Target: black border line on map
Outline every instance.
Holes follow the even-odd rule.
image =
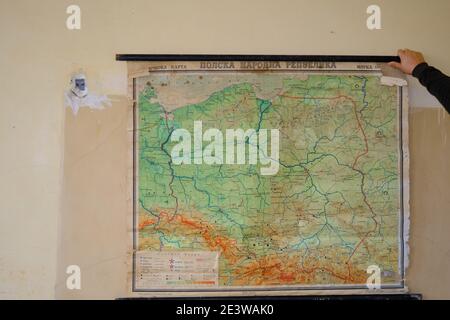
[[[400,164],[400,179],[401,177],[400,186],[400,210],[401,228],[400,232],[401,238],[401,282],[400,282],[403,288],[405,287],[405,265],[404,261],[405,257],[404,230],[404,188],[403,184],[404,180],[404,161],[403,138],[403,93],[404,87],[400,85],[398,91],[399,101],[399,132],[400,136],[399,147],[401,159]]]
[[[385,63],[393,61],[400,62],[400,58],[397,56],[386,56],[364,55],[243,55],[233,54],[229,55],[211,54],[206,55],[202,54],[116,54],[116,61],[199,61],[292,61],[325,62],[374,62]]]
[[[132,292],[141,292],[164,293],[179,292],[204,293],[208,292],[212,293],[217,292],[255,292],[312,291],[357,290],[361,289],[368,290],[367,285],[343,285],[327,287],[325,286],[307,286],[309,287],[299,286],[254,288],[245,288],[241,287],[221,289],[217,288],[203,289],[199,288],[193,289],[169,289],[165,288],[157,289],[137,289],[135,281],[136,263],[135,265],[136,253],[136,171],[136,149],[137,135],[138,131],[136,127],[137,104],[136,99],[136,79],[134,76],[132,85],[133,87],[133,200],[133,233],[132,276]],[[405,279],[404,260],[405,256],[404,247],[404,197],[403,180],[404,162],[403,139],[403,87],[400,85],[398,94],[399,100],[399,130],[400,138],[399,147],[401,159],[400,164],[400,175],[401,179],[400,188],[400,210],[401,258],[400,262],[401,268],[401,280],[399,284],[387,285],[381,285],[381,289],[405,289]],[[160,55],[136,55],[143,58],[144,56],[153,57],[160,57]],[[169,55],[175,57],[177,61],[185,55]],[[126,60],[129,61],[162,61],[158,59],[154,60]],[[371,73],[378,72],[377,70],[364,70],[365,73]],[[385,62],[394,61],[389,57],[383,57],[387,59]],[[300,56],[303,57],[326,57],[324,56]],[[354,62],[369,62],[360,60]],[[319,70],[322,72],[329,72],[325,70]],[[339,72],[345,72],[346,70],[339,70]],[[194,57],[205,57],[200,55]],[[210,70],[214,72],[221,70]],[[241,56],[244,57],[254,57],[252,56]],[[118,57],[127,55],[117,55]],[[297,70],[301,72],[307,70]],[[285,56],[275,56],[278,57],[287,57]],[[353,72],[356,70],[347,70]],[[318,61],[326,61],[324,60],[315,60]]]
[[[136,242],[137,244],[136,238],[137,234],[136,229],[136,214],[137,210],[136,205],[137,198],[136,197],[136,185],[137,181],[136,168],[136,150],[137,150],[136,146],[137,136],[136,138],[137,133],[136,118],[137,113],[136,90],[136,79],[137,78],[133,77],[132,82],[132,86],[133,94],[132,92],[133,102],[133,117],[132,121],[133,129],[132,127],[133,133],[133,155],[132,159],[133,163],[133,188],[132,192],[133,192],[132,198],[133,204],[133,223],[132,228],[133,232],[133,236],[132,243],[133,241],[132,264],[132,292],[136,291],[135,290],[135,271],[136,267],[135,263],[136,255]]]

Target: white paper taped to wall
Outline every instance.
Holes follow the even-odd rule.
[[[437,99],[428,92],[426,88],[421,85],[417,79],[411,76],[407,76],[401,72],[396,69],[392,68],[385,64],[380,64],[379,66],[382,73],[381,82],[383,85],[394,86],[392,85],[404,86],[408,86],[409,99],[409,103],[410,107],[414,108],[431,107],[440,107],[441,105]]]
[[[385,64],[380,64],[379,66],[382,73],[382,76],[380,80],[382,85],[393,86],[406,86],[409,84],[406,80],[406,76],[402,73],[395,69]]]
[[[404,79],[392,77],[384,76],[382,76],[380,80],[382,85],[393,86],[405,86],[407,85],[407,81]]]
[[[66,105],[72,109],[74,115],[77,115],[78,111],[81,107],[87,107],[91,109],[103,109],[107,106],[112,106],[111,102],[107,96],[103,95],[88,94],[86,97],[80,98],[74,95],[72,92],[68,91],[65,95]]]
[[[103,109],[105,105],[107,106],[111,106],[111,101],[104,95],[97,95],[89,92],[87,85],[86,77],[83,73],[79,73],[71,76],[70,88],[65,94],[66,105],[72,109],[74,116],[78,113],[79,108],[83,107],[87,107],[91,109]]]

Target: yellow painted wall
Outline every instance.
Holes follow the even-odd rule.
[[[108,217],[104,210],[98,214],[85,204],[95,201],[96,194],[67,194],[69,187],[77,189],[78,181],[62,176],[70,164],[74,174],[105,177],[86,161],[92,159],[103,161],[109,153],[103,149],[122,143],[118,134],[122,130],[119,113],[126,105],[126,63],[115,61],[115,53],[351,54],[392,55],[398,47],[411,47],[425,52],[429,61],[450,74],[448,31],[450,27],[450,2],[446,0],[423,1],[419,0],[376,1],[360,0],[277,0],[218,1],[210,0],[78,0],[74,1],[58,0],[0,0],[0,141],[2,149],[0,166],[0,298],[54,298],[57,291],[59,297],[114,297],[121,291],[118,287],[102,289],[101,284],[107,285],[108,261],[114,261],[124,248],[99,249],[94,246],[85,252],[84,258],[72,252],[61,253],[57,267],[58,242],[70,246],[79,241],[85,244],[96,240],[90,227],[68,234],[64,233],[71,221],[79,216],[92,218],[96,227],[102,224],[100,218]],[[412,217],[410,286],[413,291],[424,292],[427,297],[450,298],[449,277],[450,256],[446,228],[449,224],[449,170],[446,166],[450,159],[447,139],[449,117],[438,117],[439,111],[432,109],[415,109],[412,114],[411,131],[411,161]],[[90,89],[114,98],[113,108],[103,111],[82,110],[79,116],[68,119],[63,104],[63,93],[68,85],[70,74],[82,68],[87,73]],[[66,262],[91,266],[87,274],[87,286],[82,293],[65,293],[62,287],[62,270]],[[70,31],[65,28],[66,6],[77,3],[82,9],[82,30]],[[367,6],[375,2],[381,6],[383,30],[369,31],[365,25]],[[115,214],[116,220],[108,221],[106,231],[120,231],[120,216]],[[85,134],[87,144],[69,144],[74,133]],[[87,130],[68,132],[70,126]],[[118,192],[122,186],[111,186],[111,192]],[[119,263],[108,270],[123,267]],[[103,189],[99,194],[107,196]]]

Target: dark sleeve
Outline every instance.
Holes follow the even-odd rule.
[[[450,114],[450,78],[434,67],[430,66],[426,63],[420,63],[413,71],[413,76],[419,79],[420,83],[427,88],[430,93],[435,96],[444,107]]]

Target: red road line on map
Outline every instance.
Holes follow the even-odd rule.
[[[365,151],[361,154],[356,157],[352,167],[354,169],[359,158],[362,156],[366,155],[368,152],[368,143],[366,135],[362,127],[362,125],[357,113],[357,107],[355,101],[350,97],[345,95],[341,95],[334,97],[312,97],[280,95],[280,96],[293,99],[320,99],[331,100],[335,100],[343,98],[348,100],[353,104],[354,108],[355,116],[360,130],[363,135],[365,144]]]
[[[299,99],[317,99],[334,100],[342,98],[347,99],[353,104],[356,119],[357,119],[358,126],[362,133],[364,138],[365,146],[365,151],[361,154],[356,157],[352,167],[355,170],[356,165],[359,158],[367,154],[369,150],[368,149],[368,143],[366,135],[361,124],[361,122],[358,116],[357,110],[357,106],[354,100],[350,97],[345,95],[341,95],[334,97],[307,97],[295,96],[279,95],[286,98]],[[348,264],[351,259],[359,248],[362,243],[366,240],[369,235],[377,229],[378,223],[374,217],[375,215],[373,209],[367,200],[367,197],[364,191],[364,183],[365,177],[359,169],[363,177],[362,186],[363,200],[370,210],[372,214],[372,218],[375,223],[374,229],[366,233],[366,235],[362,238],[353,251],[348,259],[346,263],[349,269],[349,276],[350,274],[350,267]]]
[[[349,262],[362,243],[366,240],[369,235],[370,234],[376,230],[378,226],[378,223],[374,217],[375,215],[373,209],[367,200],[367,196],[364,191],[364,184],[365,176],[366,175],[362,174],[362,188],[363,200],[370,210],[372,214],[372,218],[375,222],[375,226],[373,230],[366,233],[364,237],[362,238],[353,251],[346,262],[349,268],[348,262]],[[364,131],[359,118],[358,116],[357,107],[356,103],[350,97],[350,100],[352,103],[354,107],[355,116],[358,122],[358,125],[363,135],[365,143],[365,152],[361,154],[356,157],[354,162],[352,168],[356,170],[355,168],[358,160],[360,157],[365,155],[369,152],[367,137]]]
[[[375,215],[371,206],[368,202],[366,194],[364,192],[364,181],[365,177],[359,169],[358,171],[362,174],[363,178],[362,185],[362,189],[363,197],[364,201],[369,208],[373,216],[372,217],[375,223],[375,228],[365,234],[365,235],[355,247],[355,248],[347,260],[348,274],[347,276],[342,276],[325,267],[315,267],[309,270],[302,268],[302,271],[309,274],[315,272],[319,269],[325,271],[334,276],[342,280],[346,281],[353,280],[351,276],[351,270],[349,262],[361,245],[366,240],[370,233],[374,232],[378,228],[378,223],[374,217]],[[356,157],[352,166],[352,169],[357,170],[355,169],[358,159],[367,154],[369,150],[368,145],[367,137],[362,126],[361,121],[358,116],[357,106],[354,100],[350,97],[345,95],[341,95],[334,97],[305,97],[297,96],[279,95],[286,98],[297,99],[316,99],[331,100],[335,100],[343,98],[349,100],[353,104],[355,116],[360,130],[364,138],[365,146],[364,152],[360,154]],[[263,269],[260,271],[266,271],[264,270],[271,267],[268,266],[261,266],[243,273],[246,274],[253,272],[259,269]],[[223,246],[220,240],[218,244],[216,241],[215,245]],[[174,215],[167,220],[172,221],[175,217]],[[166,116],[166,122],[167,120],[167,114]],[[279,264],[275,264],[276,267]],[[199,227],[198,225],[195,227]]]
[[[358,159],[362,156],[366,155],[368,152],[368,143],[366,135],[362,127],[361,122],[358,116],[357,107],[355,102],[351,99],[350,99],[352,103],[354,106],[354,111],[356,119],[357,119],[358,125],[363,135],[365,144],[365,151],[356,157],[354,162],[352,168],[355,169]]]

